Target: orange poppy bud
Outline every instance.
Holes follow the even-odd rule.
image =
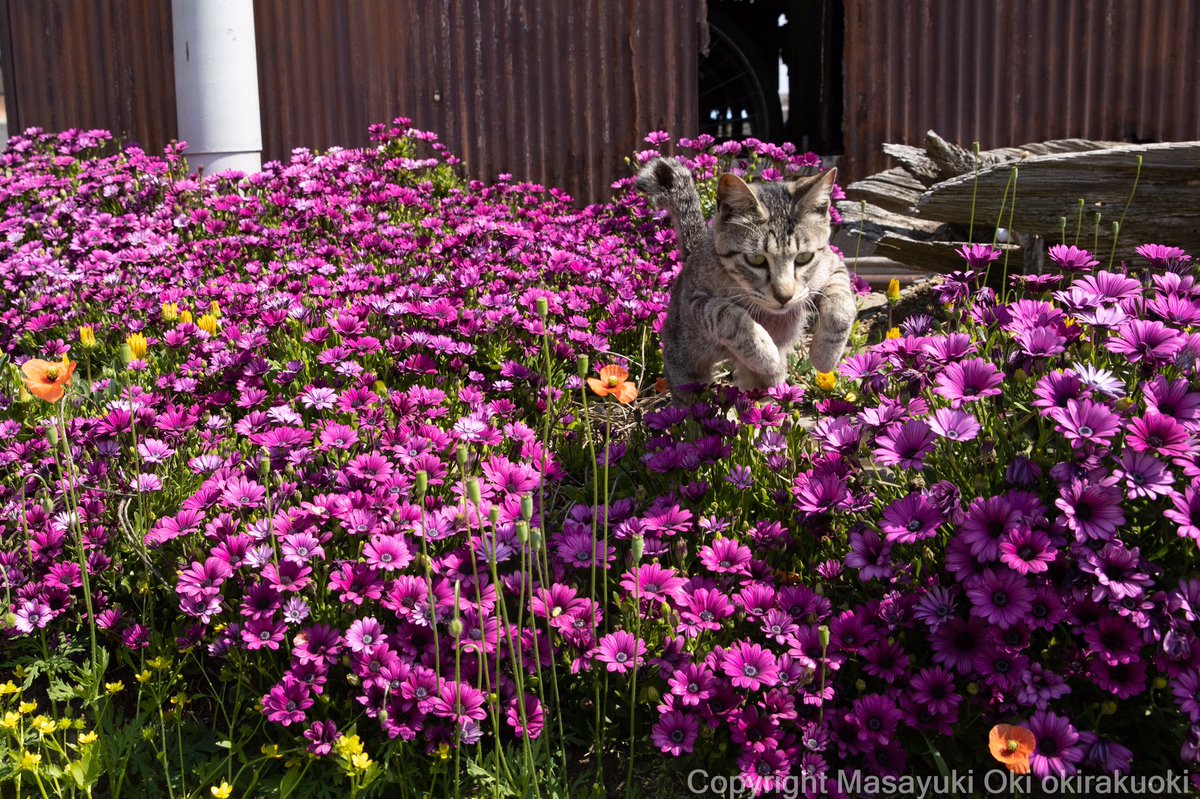
[[[76,366],[75,361],[68,362],[65,357],[62,361],[52,362],[33,358],[21,366],[25,379],[25,384],[31,394],[40,399],[53,403],[62,398],[65,392],[64,386],[69,383]]]

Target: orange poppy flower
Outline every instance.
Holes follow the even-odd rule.
[[[628,376],[627,370],[618,366],[610,365],[599,370],[600,379],[588,378],[587,382],[590,388],[598,395],[602,397],[613,395],[621,404],[627,404],[633,401],[638,395],[638,390],[634,383],[627,380]]]
[[[51,362],[38,359],[31,359],[21,366],[26,385],[30,393],[42,400],[53,403],[62,398],[65,392],[64,386],[69,383],[76,366],[75,361],[68,362],[65,356],[61,362]]]
[[[993,727],[989,735],[989,749],[994,758],[1003,764],[1011,771],[1018,774],[1028,774],[1030,769],[1029,759],[1036,746],[1036,739],[1031,731],[1021,726],[1000,724]]]

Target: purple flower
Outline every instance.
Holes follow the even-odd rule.
[[[1131,420],[1126,433],[1128,446],[1136,452],[1157,454],[1166,457],[1183,457],[1192,453],[1195,446],[1186,428],[1171,417],[1153,413]]]
[[[845,721],[857,730],[857,740],[863,744],[887,745],[895,733],[901,715],[892,700],[885,696],[877,694],[869,694],[854,701],[850,712],[845,715]]]
[[[1125,450],[1121,455],[1118,468],[1114,470],[1114,475],[1125,480],[1127,489],[1127,496],[1131,499],[1153,499],[1159,496],[1166,496],[1173,493],[1174,478],[1162,463],[1148,453]]]
[[[939,436],[954,441],[965,441],[975,439],[981,429],[981,425],[972,415],[961,410],[943,408],[935,411],[929,422],[931,429]]]
[[[1099,265],[1099,261],[1094,258],[1090,252],[1073,245],[1058,244],[1048,248],[1047,254],[1054,265],[1064,272],[1076,272],[1083,273],[1090,272],[1093,267]]]
[[[1133,363],[1144,363],[1148,365],[1161,365],[1169,363],[1184,346],[1184,342],[1178,331],[1168,327],[1159,321],[1135,319],[1120,325],[1115,335],[1105,340],[1105,347],[1111,352],[1123,356]]]
[[[1178,525],[1177,536],[1184,538],[1190,538],[1200,543],[1200,493],[1192,486],[1188,486],[1182,494],[1176,493],[1171,495],[1173,507],[1164,511],[1163,515]]]
[[[263,711],[269,721],[286,727],[294,723],[303,723],[306,716],[305,711],[313,705],[314,701],[307,686],[289,676],[285,676],[282,682],[271,689],[269,693],[263,697]]]
[[[699,732],[699,721],[697,716],[677,710],[662,712],[651,733],[652,742],[664,753],[678,756],[691,753]]]
[[[973,605],[972,613],[983,618],[1001,629],[1006,629],[1018,623],[1031,611],[1033,594],[1024,578],[1014,572],[1006,570],[988,569],[968,583],[966,592]]]
[[[1136,248],[1136,252],[1148,261],[1152,267],[1173,272],[1186,272],[1192,259],[1183,249],[1177,247],[1158,244],[1144,244]]]
[[[592,650],[591,656],[600,662],[607,664],[607,670],[613,673],[624,674],[631,671],[643,662],[643,656],[647,651],[645,641],[637,639],[631,634],[623,630],[619,630],[603,637],[596,648]]]
[[[778,666],[774,655],[759,645],[741,642],[730,649],[726,654],[722,665],[723,671],[732,681],[733,687],[753,691],[760,688],[774,686],[778,681]]]
[[[1088,399],[1080,400],[1070,399],[1065,408],[1052,408],[1048,415],[1057,422],[1059,430],[1074,448],[1078,448],[1088,444],[1106,447],[1120,430],[1120,419],[1106,406]]]
[[[983,244],[963,244],[956,252],[967,264],[969,269],[977,271],[985,268],[1000,257],[1001,251],[989,245]]]
[[[1049,536],[1044,532],[1027,528],[1017,528],[1007,533],[999,545],[1000,561],[1022,576],[1032,573],[1041,573],[1046,571],[1055,558],[1056,554]]]
[[[1034,751],[1030,757],[1030,769],[1032,774],[1040,780],[1050,776],[1061,777],[1076,773],[1078,764],[1083,760],[1083,752],[1079,742],[1079,734],[1068,719],[1049,711],[1038,711],[1029,718],[1027,726],[1034,736],[1036,742]]]
[[[935,536],[938,528],[944,521],[939,511],[920,494],[910,494],[905,497],[892,503],[884,510],[881,525],[881,529],[888,541],[902,544],[913,543],[919,540]]]
[[[933,450],[935,440],[930,426],[923,421],[915,420],[894,426],[876,439],[876,447],[873,454],[878,463],[885,466],[895,466],[920,470],[924,468],[924,458]]]
[[[981,359],[973,359],[948,364],[936,378],[934,392],[950,401],[952,407],[957,408],[963,403],[976,402],[988,397],[997,396],[1001,393],[1000,387],[1003,381],[1003,373],[991,363]]]
[[[1060,496],[1055,503],[1062,511],[1065,525],[1074,532],[1080,540],[1107,540],[1113,537],[1119,527],[1125,523],[1125,516],[1121,509],[1121,492],[1110,484],[1076,480],[1060,490]]]

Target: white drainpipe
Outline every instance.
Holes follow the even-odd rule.
[[[253,0],[172,0],[177,118],[179,140],[187,142],[186,158],[192,170],[203,167],[207,175],[230,169],[249,173],[261,171],[262,142],[253,7]]]

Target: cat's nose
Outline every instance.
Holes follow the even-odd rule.
[[[794,291],[784,292],[777,287],[773,287],[772,292],[775,298],[780,304],[782,306],[787,305],[794,295]]]

